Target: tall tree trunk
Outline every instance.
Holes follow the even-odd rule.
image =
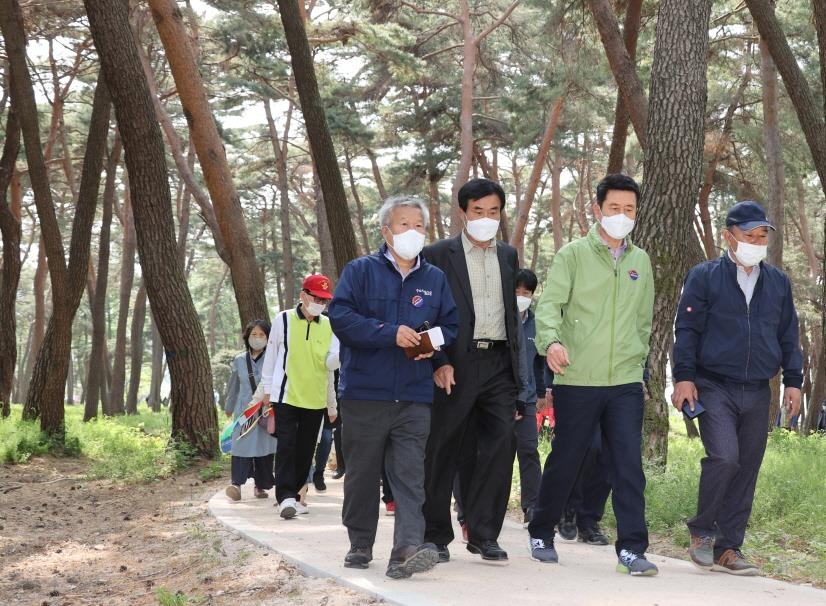
[[[87,377],[87,396],[85,404],[84,422],[97,416],[99,400],[102,404],[103,413],[107,415],[122,413],[122,408],[116,409],[105,395],[105,370],[107,366],[106,327],[106,299],[108,287],[108,273],[110,253],[110,236],[116,186],[116,175],[120,151],[118,142],[116,142],[107,162],[107,174],[103,197],[103,208],[100,232],[97,279],[91,313],[93,326],[92,343],[89,370]]]
[[[149,0],[154,21],[162,41],[195,148],[212,201],[223,239],[230,256],[229,265],[241,326],[254,319],[269,319],[263,279],[245,223],[239,196],[235,188],[232,175],[198,68],[180,10],[174,0]]]
[[[46,260],[46,253],[42,235],[38,241],[38,258],[33,285],[34,307],[34,317],[31,327],[29,340],[23,364],[23,371],[19,380],[20,387],[18,401],[25,402],[28,397],[28,393],[37,353],[41,346],[45,335],[46,319],[46,283],[48,275],[48,266]]]
[[[126,336],[127,324],[130,316],[129,308],[134,278],[136,239],[130,196],[128,190],[124,194],[124,199],[119,213],[122,230],[121,263],[119,275],[119,294],[118,313],[111,386],[109,397],[111,407],[115,410],[123,410],[129,412],[124,404],[124,397],[126,378]],[[133,312],[132,317],[133,325],[136,320],[135,316],[137,312]],[[113,160],[110,156],[110,167]],[[118,149],[120,148],[118,138]],[[133,410],[131,414],[137,412]]]
[[[372,172],[377,189],[379,197],[383,202],[388,196],[379,167],[376,154],[368,147],[365,151],[371,163]],[[365,249],[369,251],[369,248]]]
[[[137,401],[143,363],[144,339],[144,330],[146,315],[146,289],[141,280],[135,299],[132,316],[130,343],[130,373],[129,386],[126,397],[125,406],[126,413],[132,415],[137,414]]]
[[[326,210],[323,198],[324,195],[316,180],[315,184],[317,224],[319,247],[321,262],[321,272],[331,278],[335,268],[335,262],[334,251],[332,245],[331,228],[327,217]],[[287,302],[291,305],[295,305],[297,301]]]
[[[564,239],[561,210],[561,184],[562,156],[560,150],[557,148],[554,152],[554,156],[551,174],[552,187],[551,198],[550,197],[552,229],[554,245],[554,252],[558,251],[564,245]]]
[[[287,148],[293,105],[290,103],[285,124],[283,142],[279,138],[273,117],[269,98],[264,98],[264,105],[266,117],[276,163],[277,187],[279,194],[279,212],[281,239],[281,280],[283,284],[283,298],[289,306],[298,300],[295,291],[296,280],[293,260],[289,194],[289,189],[287,159],[288,159]]]
[[[362,254],[366,254],[370,252],[369,241],[365,224],[364,210],[363,206],[356,182],[349,153],[345,149],[345,163],[353,199],[356,205],[356,222],[362,242],[361,246]]]
[[[638,140],[644,150],[647,146],[648,104],[646,100],[643,86],[636,72],[633,59],[623,39],[616,16],[609,0],[588,0],[589,7],[595,19],[610,67],[615,79],[624,107],[627,109]]]
[[[150,314],[151,322],[152,346],[150,390],[147,399],[147,403],[153,412],[160,412],[161,408],[161,387],[163,380],[163,357],[164,351],[161,337],[154,319],[154,314]]]
[[[20,150],[20,127],[15,109],[13,105],[9,109],[5,132],[5,140],[0,161],[0,234],[2,234],[2,267],[0,267],[0,415],[4,418],[9,417],[14,374],[17,357],[16,301],[22,264],[20,253],[21,229],[21,214],[20,199],[13,194],[10,202],[8,194],[12,181],[16,178],[15,165]]]
[[[689,268],[704,257],[692,229],[696,194],[700,186],[705,108],[707,94],[706,71],[709,20],[712,0],[685,3],[681,0],[663,0],[659,5],[652,69],[643,197],[635,239],[650,255],[657,285],[649,362],[652,374],[646,385],[646,408],[643,434],[646,438],[643,447],[645,458],[664,466],[667,459],[668,416],[669,406],[665,398],[665,371],[673,339],[672,328],[682,282]]]
[[[297,0],[278,0],[279,11],[289,49],[292,67],[317,176],[323,193],[325,209],[331,231],[335,234],[332,243],[336,266],[335,279],[349,261],[357,256],[358,249],[339,167],[317,83],[311,50]]]
[[[211,458],[217,454],[217,413],[214,405],[210,362],[200,321],[187,287],[185,275],[178,262],[168,181],[162,137],[154,113],[148,88],[128,19],[128,8],[125,3],[100,0],[85,0],[84,4],[108,88],[111,92],[124,149],[142,270],[149,298],[169,363],[171,386],[172,439],[188,442],[201,456]]]
[[[509,243],[516,248],[519,256],[520,264],[524,266],[524,243],[525,231],[529,217],[530,210],[533,204],[546,160],[562,114],[562,110],[567,96],[567,89],[558,96],[550,111],[547,124],[537,152],[524,196],[517,199],[517,208],[515,224]]]

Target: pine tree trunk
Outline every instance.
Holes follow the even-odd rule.
[[[113,409],[128,411],[128,404],[124,405],[124,397],[126,378],[126,368],[127,324],[130,316],[129,309],[134,279],[136,238],[134,227],[130,197],[128,191],[124,193],[124,199],[119,213],[122,231],[121,264],[119,275],[119,293],[118,314],[111,386],[109,400]],[[137,311],[133,311],[132,318],[133,325],[137,320],[136,315]],[[131,414],[135,414],[137,409],[133,408]]]
[[[240,201],[227,160],[226,155],[189,40],[180,10],[174,0],[149,0],[153,18],[162,42],[190,130],[191,136],[213,204],[219,227],[230,258],[231,277],[242,326],[254,319],[269,319],[263,279],[246,226]]]
[[[13,194],[10,202],[8,194],[12,181],[16,178],[15,165],[20,150],[20,126],[13,105],[8,113],[2,156],[0,160],[0,232],[2,236],[2,267],[0,267],[0,415],[3,419],[9,416],[15,367],[17,358],[16,301],[22,265],[20,253],[21,229],[20,200]]]
[[[329,226],[334,237],[332,241],[337,276],[348,262],[357,256],[358,249],[339,167],[318,87],[311,51],[304,24],[297,0],[278,0],[279,11],[290,53],[292,67],[316,172],[323,194],[324,204]]]
[[[136,295],[133,309],[130,342],[130,376],[125,405],[126,413],[132,415],[137,414],[138,392],[140,386],[141,372],[143,364],[144,340],[144,330],[146,315],[146,291],[142,281],[141,282]]]
[[[38,258],[33,282],[34,316],[30,331],[30,336],[24,360],[22,365],[23,371],[18,380],[19,384],[18,402],[26,402],[28,398],[28,393],[37,353],[43,341],[46,327],[46,284],[48,273],[45,248],[41,234],[38,244]],[[32,418],[37,418],[39,411],[33,411]]]
[[[142,270],[157,326],[162,338],[171,376],[172,439],[187,442],[203,457],[210,458],[217,454],[217,415],[213,400],[211,368],[201,325],[178,260],[163,141],[154,113],[148,89],[129,22],[126,3],[101,0],[84,0],[90,27],[107,85],[111,93],[124,150]]]
[[[321,262],[321,273],[337,281],[334,251],[332,245],[331,228],[327,218],[326,210],[323,198],[324,195],[316,180],[315,193],[316,191],[316,206],[318,237]],[[287,302],[291,305],[295,305],[297,301]]]
[[[564,237],[561,210],[561,184],[562,156],[558,148],[554,153],[554,160],[551,174],[552,186],[551,199],[550,197],[552,229],[554,245],[554,252],[558,251],[564,245]]]
[[[150,408],[154,412],[160,412],[161,408],[161,386],[163,378],[163,347],[160,335],[154,319],[154,315],[151,315],[152,352],[151,361],[151,370],[150,389],[146,401]]]
[[[656,292],[649,364],[652,373],[647,385],[643,452],[647,459],[664,467],[667,459],[668,415],[670,406],[665,397],[665,371],[673,338],[673,320],[683,280],[689,268],[704,257],[693,231],[694,208],[701,177],[705,108],[707,94],[706,68],[711,0],[686,3],[681,0],[663,0],[659,6],[652,70],[648,121],[644,187],[637,227],[634,232],[635,241],[650,255],[655,276]]]

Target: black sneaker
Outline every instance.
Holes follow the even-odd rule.
[[[324,480],[323,473],[319,474],[317,473],[313,475],[313,482],[316,492],[320,493],[324,493],[327,489],[326,484]]]
[[[578,541],[591,545],[603,546],[608,545],[609,541],[608,537],[601,531],[598,525],[591,527],[578,529]]]
[[[450,553],[447,544],[436,544],[435,547],[438,554],[438,563],[447,563],[450,559]]]
[[[331,479],[337,480],[342,478],[345,474],[345,469],[343,468],[337,468],[333,474]]]
[[[390,559],[386,573],[386,576],[395,579],[402,579],[411,577],[413,574],[425,572],[432,569],[439,561],[439,553],[433,543],[426,543],[418,547],[409,548],[409,551],[413,552],[408,555]]]
[[[350,568],[367,569],[370,561],[372,561],[372,547],[359,547],[352,545],[350,550],[346,555],[344,561],[344,566]]]
[[[558,555],[554,547],[553,540],[547,541],[537,538],[531,537],[529,540],[529,546],[532,560],[544,563],[558,563]]]
[[[577,537],[576,515],[572,512],[567,512],[560,521],[558,525],[558,530],[561,537],[566,540],[575,540]]]

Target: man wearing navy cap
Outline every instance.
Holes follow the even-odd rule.
[[[723,235],[730,248],[722,257],[696,265],[687,275],[676,317],[673,362],[674,391],[671,400],[677,410],[695,409],[699,401],[705,411],[697,417],[706,455],[701,461],[697,514],[687,522],[691,537],[688,556],[701,569],[740,575],[757,575],[760,570],[740,552],[750,515],[758,472],[765,452],[771,392],[769,382],[782,367],[784,388],[783,401],[790,416],[799,413],[802,381],[802,354],[799,343],[799,327],[789,279],[784,272],[764,262],[771,225],[762,207],[756,202],[746,201],[735,204],[728,212]]]

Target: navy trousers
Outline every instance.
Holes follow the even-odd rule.
[[[706,455],[701,462],[697,515],[686,522],[692,535],[715,537],[714,552],[717,557],[728,549],[739,549],[742,545],[748,520],[751,512],[757,478],[767,443],[767,424],[771,395],[769,382],[757,384],[726,383],[699,376],[695,381],[699,399],[707,411],[698,416],[700,432]]]
[[[558,385],[554,387],[554,402],[556,417],[556,427],[551,451],[545,463],[538,503],[529,531],[531,537],[549,540],[554,537],[554,528],[560,521],[598,424],[602,426],[603,438],[611,466],[612,503],[617,522],[617,538],[615,545],[617,553],[625,549],[641,554],[648,548],[648,534],[645,518],[645,478],[642,467],[641,446],[644,400],[641,382],[616,386],[600,387]]]

